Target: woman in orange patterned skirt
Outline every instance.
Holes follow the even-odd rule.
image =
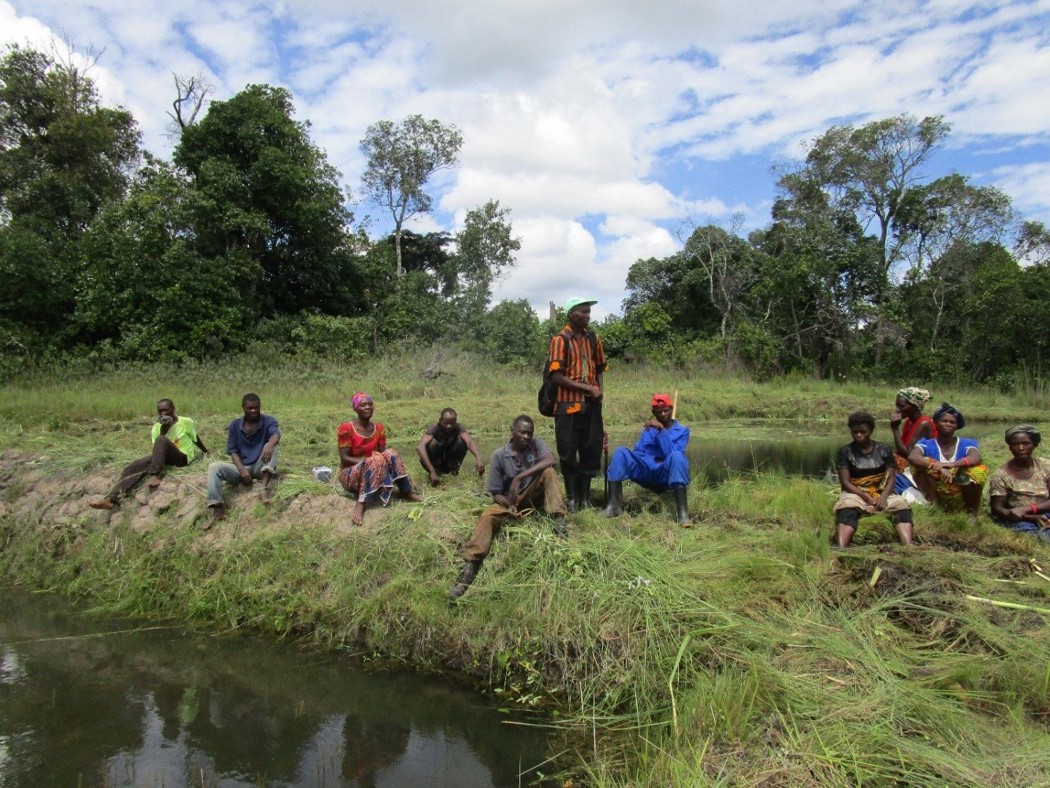
[[[368,502],[377,498],[386,506],[396,486],[402,499],[419,502],[423,499],[414,490],[403,461],[395,450],[387,448],[385,427],[380,423],[373,422],[374,402],[367,393],[359,392],[353,395],[351,405],[358,417],[352,421],[343,423],[338,427],[338,444],[340,456],[339,480],[346,491],[356,497],[357,502],[351,518],[354,525],[362,525],[365,507]]]

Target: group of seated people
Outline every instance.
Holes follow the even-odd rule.
[[[840,548],[849,546],[861,517],[884,512],[891,518],[901,544],[912,544],[912,504],[937,503],[949,510],[964,509],[974,522],[978,515],[984,486],[989,485],[990,515],[997,524],[1050,542],[1050,461],[1031,456],[1041,439],[1039,430],[1031,425],[1018,425],[1006,431],[1004,439],[1013,457],[991,475],[983,462],[977,441],[957,434],[967,424],[962,412],[945,402],[929,417],[922,413],[931,393],[915,386],[899,390],[890,423],[894,446],[872,440],[876,420],[868,412],[851,413],[847,425],[854,440],[840,449],[835,462],[842,492],[835,504],[835,541]]]
[[[960,506],[976,519],[985,483],[989,485],[991,517],[1000,525],[1050,541],[1050,460],[1032,457],[1041,435],[1031,424],[1010,428],[1004,438],[1013,457],[990,477],[975,440],[957,435],[967,422],[960,411],[946,402],[929,417],[921,413],[931,394],[921,388],[900,389],[890,423],[894,446],[872,440],[876,420],[866,412],[852,413],[847,422],[853,440],[839,450],[836,461],[841,493],[835,504],[835,540],[840,548],[849,546],[861,517],[885,512],[891,519],[902,545],[913,542],[912,503],[937,502],[947,507]],[[486,488],[493,500],[462,552],[464,563],[450,596],[458,599],[474,580],[502,523],[542,510],[553,519],[555,534],[565,536],[567,507],[555,470],[556,456],[535,434],[533,419],[523,413],[512,422],[509,440],[492,454]],[[674,493],[677,522],[691,528],[686,493],[691,474],[686,453],[691,431],[674,418],[674,403],[666,394],[652,395],[651,414],[633,448],[617,447],[607,470],[606,518],[623,514],[623,482],[629,480],[649,490]],[[368,393],[356,392],[350,402],[356,418],[338,425],[339,483],[355,501],[350,521],[361,526],[369,502],[387,504],[396,489],[402,500],[421,501],[400,455],[388,445],[385,425],[373,420],[375,405]],[[242,414],[227,426],[227,462],[210,462],[207,475],[207,503],[210,513],[202,528],[209,530],[225,516],[224,482],[260,483],[259,499],[269,505],[281,434],[276,418],[262,413],[259,395],[248,393],[242,399]],[[146,477],[151,490],[159,486],[167,466],[183,467],[193,461],[197,449],[208,454],[191,418],[178,415],[171,399],[161,399],[151,433],[152,453],[129,464],[106,496],[91,503],[92,508],[112,509]],[[426,429],[417,446],[417,456],[432,485],[438,485],[442,475],[458,473],[468,453],[473,454],[475,471],[482,477],[486,467],[476,445],[453,408],[445,408],[436,423]]]

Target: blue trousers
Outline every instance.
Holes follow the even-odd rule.
[[[621,446],[615,450],[608,469],[608,477],[610,481],[618,482],[628,480],[650,489],[657,491],[686,486],[690,480],[688,459],[684,453],[675,451],[662,462],[658,462],[649,457],[637,455],[633,450]]]

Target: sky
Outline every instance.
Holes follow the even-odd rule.
[[[495,198],[507,210],[521,245],[515,268],[497,285],[495,299],[527,299],[544,318],[549,304],[577,295],[598,299],[595,316],[620,312],[628,269],[639,259],[671,256],[694,225],[742,223],[743,230],[768,225],[778,170],[803,159],[810,143],[832,125],[857,125],[895,115],[942,115],[952,126],[951,136],[926,169],[929,180],[955,171],[1008,193],[1020,217],[1050,223],[1050,0],[1001,0],[963,4],[955,0],[813,1],[773,0],[360,0],[286,0],[282,2],[158,0],[0,0],[0,42],[46,46],[55,39],[72,43],[77,57],[102,52],[91,69],[105,103],[130,109],[140,125],[145,149],[166,158],[171,150],[168,113],[175,95],[172,74],[204,73],[220,101],[257,82],[283,86],[293,92],[297,119],[310,122],[311,139],[325,151],[347,187],[357,191],[365,163],[358,145],[370,123],[418,114],[460,127],[464,140],[459,167],[439,174],[427,184],[436,209],[407,226],[415,232],[460,230],[465,212]],[[373,205],[354,205],[356,218],[369,217],[373,238],[392,227]]]

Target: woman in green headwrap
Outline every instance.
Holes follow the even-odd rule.
[[[1042,439],[1039,430],[1031,425],[1018,425],[1006,431],[1005,440],[1012,455],[1010,460],[993,473],[989,481],[990,505],[992,518],[999,524],[1010,529],[1036,536],[1050,543],[1050,460],[1034,457],[1033,452]]]
[[[938,434],[934,421],[928,416],[922,414],[922,409],[931,398],[930,391],[917,387],[906,387],[899,390],[896,397],[895,408],[890,420],[890,425],[894,441],[894,457],[898,471],[895,478],[894,489],[895,494],[903,494],[908,488],[915,489],[916,485],[911,476],[908,458],[917,442],[924,439],[936,438]]]

